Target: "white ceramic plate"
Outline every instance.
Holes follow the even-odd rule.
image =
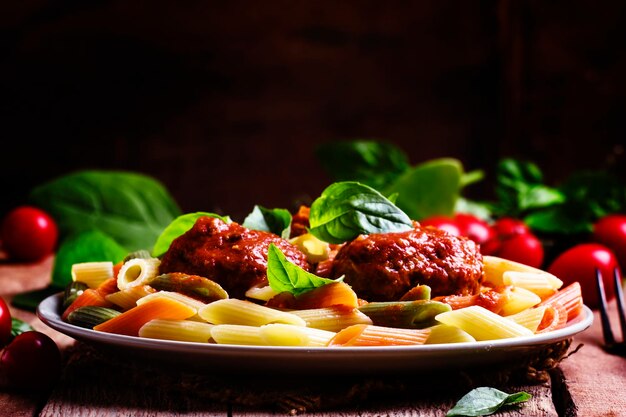
[[[37,308],[37,315],[48,326],[71,337],[126,356],[130,355],[138,359],[185,368],[234,372],[281,372],[304,374],[330,374],[395,373],[481,367],[519,360],[541,349],[546,345],[567,339],[587,329],[593,323],[593,313],[585,306],[582,314],[562,329],[547,333],[526,337],[467,343],[389,347],[322,347],[318,348],[221,345],[151,339],[104,333],[72,325],[62,321],[59,313],[63,294],[57,294],[44,299]]]

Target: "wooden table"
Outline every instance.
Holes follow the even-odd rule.
[[[25,416],[51,417],[56,416],[164,416],[275,416],[289,414],[289,410],[248,407],[235,403],[216,400],[214,391],[194,396],[181,395],[186,386],[176,386],[179,377],[176,373],[159,375],[153,374],[136,376],[140,384],[134,389],[133,374],[125,374],[119,377],[127,381],[115,382],[115,369],[107,369],[108,364],[96,361],[94,367],[84,366],[83,371],[102,372],[91,376],[93,383],[72,382],[71,378],[62,379],[51,393],[18,393],[3,389],[0,393],[0,415],[20,417]],[[570,354],[550,374],[551,378],[547,382],[517,387],[533,394],[533,398],[520,408],[497,412],[494,416],[603,417],[626,416],[626,358],[606,354],[600,346],[602,338],[599,318],[596,312],[592,327],[575,337],[570,348]],[[378,395],[373,398],[355,395],[354,400],[337,407],[306,411],[306,415],[315,416],[371,416],[378,415],[401,416],[445,416],[446,411],[460,398],[458,394],[447,395],[455,381],[433,387],[433,394],[421,395],[417,392],[401,396]],[[34,264],[18,264],[0,263],[0,295],[9,302],[15,294],[29,290],[44,288],[49,283],[53,257]],[[30,323],[34,328],[51,336],[67,356],[83,347],[73,339],[46,326],[31,312],[11,307],[13,315]],[[613,323],[617,324],[614,302],[612,304]],[[347,391],[346,396],[355,393]],[[225,396],[231,391],[223,391]],[[97,366],[105,368],[98,371]],[[161,384],[165,379],[167,386]]]

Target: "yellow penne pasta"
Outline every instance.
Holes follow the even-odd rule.
[[[504,282],[503,275],[507,271],[528,273],[542,275],[546,275],[546,277],[553,287],[558,288],[562,285],[562,281],[552,274],[548,273],[548,272],[522,263],[499,257],[485,255],[483,258],[485,281],[488,285],[496,286],[509,285]]]
[[[73,281],[77,281],[85,283],[90,288],[96,288],[105,281],[113,277],[113,263],[108,261],[103,262],[86,262],[73,264],[71,268],[71,276]]]
[[[305,233],[289,240],[290,242],[299,248],[305,255],[310,263],[318,263],[329,258],[330,250],[330,244],[319,239],[310,233]]]
[[[335,336],[335,332],[312,328],[279,323],[274,323],[261,326],[261,337],[265,345],[276,346],[301,346],[320,347],[327,346],[330,340]]]
[[[338,306],[315,309],[297,310],[289,312],[300,317],[305,321],[307,326],[313,328],[336,332],[351,325],[358,324],[373,324],[372,319],[356,308],[351,309]]]
[[[249,298],[261,301],[268,301],[278,293],[268,285],[261,287],[253,287],[247,290],[245,294],[246,297]]]
[[[136,306],[136,301],[156,291],[150,286],[143,285],[141,286],[137,286],[131,287],[106,295],[105,299],[113,304],[118,306],[122,308],[122,310],[127,310],[131,308]]]
[[[219,344],[250,345],[263,345],[264,342],[261,336],[261,329],[259,326],[255,326],[231,324],[220,324],[212,327],[211,332],[211,336],[214,341]]]
[[[507,316],[521,312],[540,303],[542,299],[539,295],[525,288],[513,286],[507,289],[503,298],[504,300],[500,311],[500,315]]]
[[[211,328],[214,326],[205,322],[192,321],[188,320],[175,320],[155,319],[149,321],[140,328],[138,333],[139,337],[158,339],[183,341],[204,343],[208,343],[211,339]]]
[[[476,342],[475,338],[463,330],[458,327],[441,324],[430,327],[431,332],[425,343],[428,344],[461,343],[466,342]]]
[[[306,326],[306,322],[301,318],[293,314],[268,307],[259,305],[249,301],[236,299],[235,298],[218,300],[210,303],[198,310],[198,315],[203,319],[212,324],[234,324],[254,326],[259,326],[271,323],[282,323],[302,326]]]
[[[537,331],[539,325],[544,317],[546,306],[538,306],[538,307],[526,309],[516,314],[505,317],[529,329],[534,333]]]
[[[148,283],[147,281],[157,276],[160,263],[160,260],[156,258],[134,258],[124,262],[118,274],[118,288],[121,290],[135,286],[144,285]]]
[[[545,273],[538,273],[515,271],[505,271],[502,276],[502,280],[504,284],[526,289],[533,292],[543,299],[555,293],[562,285],[564,283],[553,275]]]
[[[442,313],[436,316],[436,320],[441,323],[457,327],[467,332],[478,341],[500,339],[525,336],[529,336],[533,334],[530,330],[516,323],[488,310],[483,307],[477,305]]]

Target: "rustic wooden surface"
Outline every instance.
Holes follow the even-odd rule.
[[[288,410],[247,407],[210,401],[210,396],[199,398],[180,389],[171,390],[158,384],[158,377],[143,385],[133,385],[133,380],[115,382],[115,371],[105,369],[89,383],[78,380],[79,386],[63,381],[48,395],[21,394],[9,392],[5,389],[0,391],[0,408],[2,414],[20,417],[85,416],[190,417],[214,415],[249,417],[287,415]],[[626,388],[626,359],[609,355],[603,352],[600,345],[601,334],[597,313],[594,326],[574,338],[570,351],[582,344],[579,350],[562,361],[557,373],[565,377],[564,383],[553,384],[549,383],[517,387],[533,394],[533,398],[518,410],[507,410],[493,415],[498,416],[542,416],[549,417],[576,416],[592,417],[599,416],[626,416],[626,401],[622,395]],[[320,411],[307,412],[306,415],[318,417],[335,416],[443,416],[459,397],[440,395],[454,387],[455,380],[432,391],[440,394],[423,396],[418,392],[400,397],[383,395]],[[15,294],[25,290],[41,288],[47,284],[53,259],[49,258],[35,265],[22,265],[0,264],[0,286],[4,298],[9,301]],[[12,308],[12,314],[29,322],[37,329],[51,336],[66,353],[76,349],[74,340],[47,327],[32,313]],[[169,375],[170,380],[178,375]]]

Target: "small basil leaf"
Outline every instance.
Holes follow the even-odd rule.
[[[309,220],[310,224],[310,232],[318,238],[326,242],[337,244],[345,242],[354,238],[361,234],[409,231],[412,227],[412,221],[407,215],[379,192],[367,185],[356,182],[347,181],[332,184],[323,191],[321,195],[311,204]]]
[[[268,248],[267,274],[268,282],[271,288],[278,293],[287,291],[297,296],[303,293],[330,283],[337,282],[334,280],[319,277],[306,271],[287,260],[281,250],[271,243]]]
[[[253,210],[244,220],[242,226],[250,229],[270,232],[280,236],[285,239],[290,238],[292,216],[288,210],[278,208],[272,209],[268,209],[258,205],[255,205]]]
[[[318,145],[316,152],[317,157],[324,169],[337,181],[357,181],[377,189],[381,189],[385,187],[402,174],[409,168],[408,158],[404,152],[394,145],[386,142],[370,140],[354,140],[350,141],[331,142]]]
[[[460,194],[462,174],[463,170],[460,161],[449,158],[442,158],[419,164],[408,170],[385,190],[385,194],[398,193],[397,206],[405,212],[411,219],[418,220],[434,215],[452,215]]]
[[[521,187],[518,199],[519,208],[523,211],[537,208],[541,208],[561,203],[565,201],[564,195],[556,189],[542,185],[533,185],[526,187]]]
[[[12,317],[12,320],[11,335],[13,338],[18,335],[27,331],[31,331],[35,329],[29,324],[21,320],[14,317]]]
[[[218,218],[228,223],[231,221],[229,217],[222,216],[208,212],[195,212],[181,215],[176,218],[168,225],[165,228],[159,236],[154,244],[152,251],[152,256],[158,257],[164,254],[169,248],[172,242],[178,237],[190,230],[198,219],[205,216]]]
[[[495,388],[487,387],[479,387],[474,389],[461,398],[452,409],[447,412],[446,417],[459,416],[482,416],[492,414],[504,406],[520,403],[526,401],[533,396],[525,392],[521,392],[512,394],[508,394]]]
[[[71,268],[73,264],[83,262],[92,262],[109,261],[116,263],[122,260],[127,255],[128,251],[117,243],[113,238],[97,230],[93,230],[80,233],[65,239],[61,244],[55,257],[52,273],[52,285],[63,288],[71,282]]]

